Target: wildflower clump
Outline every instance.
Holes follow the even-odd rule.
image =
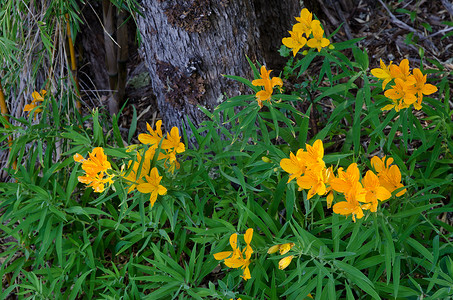
[[[386,92],[383,94],[393,102],[385,106],[380,110],[389,110],[394,109],[399,112],[402,109],[407,108],[413,105],[416,110],[420,110],[423,97],[423,95],[429,95],[434,93],[438,90],[436,86],[426,83],[427,79],[427,76],[422,74],[421,70],[417,68],[413,69],[412,74],[411,73],[408,59],[403,59],[399,65],[392,64],[392,60],[387,67],[384,62],[380,59],[380,68],[375,68],[371,70],[371,74],[381,80],[383,80],[382,84],[382,88]],[[393,82],[387,90],[385,89],[393,79]]]
[[[44,98],[47,93],[47,91],[45,90],[41,90],[41,92],[34,91],[32,94],[33,99],[31,103],[24,106],[24,112],[28,112],[28,116],[27,114],[28,117],[33,110],[34,110],[34,119],[36,119],[36,115],[40,112],[42,112],[42,108],[39,107],[40,104],[39,103],[44,101]]]
[[[229,240],[232,250],[233,251],[228,251],[220,252],[213,255],[216,260],[224,260],[225,265],[230,268],[241,268],[243,271],[243,275],[240,276],[245,280],[251,279],[251,276],[249,268],[251,256],[253,250],[250,245],[252,239],[253,233],[253,228],[248,228],[244,236],[244,240],[247,246],[242,250],[238,247],[237,240],[237,234],[235,233],[231,235]]]
[[[346,216],[351,215],[354,222],[358,219],[362,218],[364,214],[363,210],[369,210],[376,213],[378,206],[378,201],[384,201],[389,199],[394,191],[398,190],[396,197],[402,196],[406,191],[401,181],[401,173],[397,165],[392,165],[393,158],[381,159],[375,156],[371,160],[371,164],[377,175],[372,171],[368,170],[363,178],[357,164],[355,163],[350,164],[346,170],[340,167],[337,171],[337,176],[334,175],[333,167],[327,168],[323,160],[324,152],[323,145],[321,140],[317,140],[311,145],[306,145],[307,152],[300,148],[295,155],[290,152],[290,158],[285,158],[280,161],[280,165],[284,171],[290,174],[288,183],[296,178],[299,190],[308,189],[307,200],[317,194],[321,196],[328,194],[326,199],[328,208],[330,208],[334,199],[334,192],[342,196],[340,200],[344,199],[344,201],[338,201],[333,206],[334,213]]]
[[[271,96],[272,96],[274,87],[277,86],[282,87],[283,85],[282,79],[278,77],[274,77],[270,78],[270,74],[272,70],[267,70],[265,66],[261,66],[260,73],[260,79],[256,79],[251,82],[255,86],[263,86],[265,90],[258,91],[256,94],[256,99],[261,109],[263,105],[261,102],[266,101],[270,102]]]
[[[314,48],[318,50],[318,53],[322,49],[330,45],[330,40],[324,37],[324,31],[319,20],[313,20],[312,13],[308,9],[304,8],[300,13],[300,17],[296,17],[297,23],[293,26],[292,31],[289,32],[291,36],[282,39],[283,46],[284,45],[292,50],[294,57],[298,53],[300,49],[306,45],[311,48]]]
[[[76,162],[82,163],[82,168],[85,172],[85,176],[79,176],[78,178],[79,182],[86,184],[88,186],[93,188],[95,192],[100,193],[105,190],[105,185],[110,186],[113,182],[113,174],[109,174],[108,171],[111,170],[111,165],[106,156],[102,147],[95,147],[89,155],[87,159],[83,158],[80,154],[76,153],[73,157]]]

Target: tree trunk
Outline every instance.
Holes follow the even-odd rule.
[[[296,17],[299,12],[298,0],[285,1],[245,0],[142,0],[143,15],[138,18],[138,26],[142,39],[142,51],[150,73],[153,90],[157,98],[158,108],[164,124],[168,127],[186,125],[189,117],[197,126],[203,119],[202,114],[197,108],[197,104],[212,109],[227,97],[231,97],[247,91],[245,87],[232,80],[224,78],[222,74],[234,75],[252,79],[252,74],[246,59],[246,55],[253,61],[265,63],[264,59],[274,59],[268,54],[281,46],[282,33],[291,29],[291,20],[287,15],[289,6]],[[266,35],[263,44],[260,39],[262,33]],[[277,5],[278,9],[271,9],[270,5]],[[272,64],[267,67],[273,69]],[[259,7],[259,12],[254,10]]]

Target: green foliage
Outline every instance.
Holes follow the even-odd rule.
[[[2,142],[15,133],[11,149],[10,166],[16,158],[19,167],[7,169],[16,182],[0,183],[0,237],[7,241],[1,254],[0,275],[8,281],[2,281],[1,299],[12,293],[24,298],[105,299],[238,299],[306,299],[310,295],[315,299],[336,299],[445,298],[453,296],[452,224],[446,219],[452,211],[452,133],[453,129],[450,93],[451,73],[436,61],[432,61],[439,69],[426,71],[430,82],[438,87],[438,93],[423,97],[422,111],[414,115],[412,107],[388,112],[380,110],[389,100],[368,70],[378,62],[370,61],[366,51],[356,47],[357,39],[294,56],[282,46],[280,53],[289,57],[283,76],[284,87],[260,108],[254,95],[263,89],[244,77],[226,76],[250,87],[252,93],[234,97],[222,103],[212,112],[200,107],[207,117],[198,128],[188,121],[196,144],[188,145],[187,128],[180,128],[186,151],[175,153],[180,167],[173,172],[160,156],[169,154],[168,142],[173,134],[169,129],[156,144],[137,144],[126,148],[115,115],[111,121],[101,110],[95,110],[88,116],[80,116],[69,103],[73,93],[51,93],[44,101],[36,122],[31,116],[17,119],[17,126],[2,119]],[[280,162],[317,140],[323,140],[326,152],[323,161],[336,169],[357,163],[362,170],[372,168],[370,158],[376,154],[391,156],[400,170],[406,192],[381,202],[376,212],[367,211],[354,222],[328,208],[324,195],[309,196],[282,168]],[[85,171],[84,164],[73,162],[76,152],[87,159],[95,147],[102,147],[107,156],[114,182],[99,193],[79,182]],[[235,233],[244,234],[248,227],[254,229],[250,262],[251,278],[246,281],[240,277],[245,271],[239,268],[229,268],[214,258],[213,254],[231,250],[230,236]],[[132,182],[126,179],[131,174],[138,174],[156,167],[168,193],[158,195],[154,205],[149,205],[150,193],[128,190]],[[270,246],[295,243],[287,254],[267,254]],[[137,134],[137,114],[135,110],[126,142],[134,141]],[[294,256],[288,266],[280,271],[278,262],[289,255]],[[260,78],[259,67],[248,61],[256,79]],[[156,152],[146,159],[138,159],[154,147]],[[70,113],[71,117],[61,118],[62,111]],[[342,196],[336,192],[335,201],[342,200]],[[137,170],[128,162],[136,160]],[[136,175],[137,186],[142,183]]]

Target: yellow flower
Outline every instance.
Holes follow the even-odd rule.
[[[346,194],[345,192],[345,197],[346,201],[342,201],[334,204],[333,209],[334,213],[339,214],[346,216],[352,215],[353,222],[356,222],[356,218],[359,219],[363,217],[363,211],[359,202],[360,201],[364,201],[365,196],[365,192],[361,186],[359,182],[356,182],[350,190]]]
[[[390,198],[391,194],[385,187],[381,186],[379,179],[371,170],[368,170],[366,174],[362,180],[363,186],[366,191],[365,201],[367,204],[362,205],[362,209],[369,209],[372,213],[377,211],[378,200],[382,201]]]
[[[416,83],[415,84],[415,90],[417,94],[417,102],[413,103],[415,109],[420,110],[423,97],[423,95],[429,95],[434,93],[437,91],[437,87],[433,85],[429,84],[426,84],[427,76],[428,75],[423,75],[420,70],[420,69],[417,68],[413,70],[413,75],[415,79]]]
[[[324,195],[327,191],[327,189],[324,180],[325,177],[323,175],[324,168],[317,166],[316,168],[308,170],[305,174],[297,179],[298,186],[302,189],[309,189],[307,195],[307,199],[312,198],[316,194],[320,195]]]
[[[79,182],[83,183],[94,189],[94,191],[100,193],[104,191],[105,189],[104,185],[110,185],[114,182],[112,181],[113,175],[109,175],[106,171],[111,169],[111,165],[108,161],[102,147],[97,147],[92,150],[87,159],[84,159],[80,154],[76,153],[73,157],[76,162],[82,163],[82,168],[87,175],[78,177]],[[106,176],[104,179],[104,175]]]
[[[381,185],[385,188],[391,193],[396,190],[401,188],[405,186],[401,182],[401,173],[397,165],[391,165],[393,159],[389,157],[386,161],[384,156],[383,160],[376,156],[371,158],[371,164],[374,169],[378,174],[379,181]],[[406,191],[406,189],[403,189],[396,194],[397,197],[402,196]]]
[[[291,36],[292,37],[287,37],[282,39],[282,43],[287,47],[291,49],[292,49],[294,57],[299,51],[299,50],[305,46],[307,42],[307,38],[303,37],[303,33],[302,24],[298,23],[293,26],[293,30],[289,32]]]
[[[399,66],[395,65],[393,65],[389,66],[390,70],[391,76],[396,79],[397,78],[401,79],[404,81],[410,81],[408,82],[412,84],[414,83],[414,79],[410,74],[410,70],[409,63],[408,59],[404,59],[400,62]]]
[[[338,178],[333,178],[330,183],[330,185],[332,189],[340,193],[347,193],[360,179],[360,172],[356,163],[352,163],[352,164],[348,166],[348,167],[345,173],[342,168],[338,168]]]
[[[286,257],[285,257],[280,260],[278,264],[279,265],[279,269],[282,270],[286,268],[291,262],[294,257],[295,256],[291,255]]]
[[[137,162],[133,161],[129,161],[128,168],[132,165],[132,169],[127,177],[122,177],[131,182],[131,185],[126,193],[131,193],[136,187],[139,184],[145,183],[144,179],[144,175],[149,175],[151,165],[150,165],[155,153],[155,148],[149,148],[145,153],[144,158],[137,152]],[[139,166],[143,158],[143,162],[141,171],[142,172],[138,173]]]
[[[163,176],[159,176],[158,171],[156,167],[155,167],[150,171],[150,176],[146,175],[145,176],[147,182],[143,183],[137,185],[137,190],[142,193],[151,193],[150,198],[151,207],[153,207],[158,195],[164,195],[167,193],[167,189],[163,186],[159,184]]]
[[[277,77],[270,78],[270,74],[272,70],[267,71],[265,66],[263,65],[260,70],[260,79],[256,79],[251,82],[255,86],[263,86],[264,90],[257,92],[256,96],[258,104],[262,109],[262,105],[263,107],[262,101],[270,101],[273,92],[273,88],[276,86],[280,86],[280,88],[283,84],[281,78]]]
[[[389,98],[393,101],[392,107],[394,107],[396,111],[408,107],[416,101],[417,101],[417,97],[415,95],[417,91],[412,83],[408,81],[404,81],[404,80],[400,78],[395,78],[395,85],[390,89],[385,91],[384,95]],[[387,110],[391,106],[389,105],[385,107],[384,106],[383,110]],[[399,99],[400,100],[399,105],[395,105]]]
[[[171,133],[167,133],[167,137],[166,138],[162,143],[162,149],[169,149],[173,148],[176,153],[181,153],[185,151],[185,147],[184,143],[180,142],[181,138],[179,134],[179,130],[177,127],[173,127],[170,132]],[[176,159],[176,158],[177,157],[173,158]]]
[[[391,76],[390,68],[392,64],[392,60],[387,67],[382,60],[381,58],[380,60],[380,68],[375,68],[371,70],[371,74],[379,79],[383,80],[382,85],[382,89],[384,90],[386,86],[393,78],[392,74]]]
[[[238,248],[237,243],[237,234],[232,234],[229,239],[231,247],[234,251],[228,251],[220,252],[213,255],[216,260],[224,260],[225,265],[231,268],[239,268],[243,269],[243,274],[241,277],[245,280],[251,279],[251,276],[249,268],[251,255],[254,252],[250,245],[252,239],[253,233],[253,228],[248,228],[244,236],[244,239],[246,246],[242,251]]]
[[[303,156],[304,150],[300,149],[299,149],[295,156],[291,151],[290,153],[290,157],[289,159],[285,158],[280,161],[280,165],[284,171],[285,171],[290,174],[290,176],[288,180],[288,183],[294,179],[300,177],[305,172],[306,168],[306,164],[304,160],[305,160]]]
[[[311,24],[312,30],[313,38],[307,41],[307,46],[311,48],[317,48],[319,53],[320,50],[321,52],[321,48],[326,47],[330,44],[330,41],[326,38],[323,37],[324,31],[321,26],[319,20],[313,20]]]
[[[154,131],[151,126],[147,123],[147,128],[150,134],[139,134],[138,138],[141,143],[151,145],[151,147],[153,147],[157,148],[158,145],[163,136],[162,134],[161,125],[162,127],[162,122],[163,121],[159,120],[156,123],[156,130]]]
[[[309,168],[313,169],[319,166],[324,169],[325,165],[325,164],[323,160],[324,152],[323,144],[322,140],[318,139],[313,144],[313,146],[306,144],[306,147],[307,151],[305,155],[306,163],[308,167]]]
[[[92,150],[87,159],[84,159],[80,154],[76,153],[73,157],[75,161],[82,163],[82,168],[86,173],[90,174],[94,174],[107,171],[109,169],[111,169],[111,165],[108,161],[106,156],[102,147],[97,147]]]
[[[312,31],[312,14],[308,9],[304,8],[300,13],[300,17],[296,17],[295,19],[301,23],[296,24],[295,26],[298,25],[297,31],[299,31],[304,34],[308,37]],[[294,29],[294,27],[293,26],[293,31]]]
[[[45,90],[41,90],[41,94],[36,91],[35,90],[32,94],[33,100],[30,104],[26,104],[24,107],[24,112],[29,112],[27,116],[29,116],[31,111],[34,109],[35,109],[34,114],[34,119],[36,119],[36,115],[40,112],[42,112],[42,109],[40,108],[35,108],[39,106],[39,102],[45,101],[44,100],[44,96],[45,96],[47,92]]]

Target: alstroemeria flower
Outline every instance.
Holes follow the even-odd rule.
[[[83,183],[94,189],[94,191],[99,193],[104,191],[105,187],[104,186],[105,184],[110,185],[113,183],[113,175],[109,175],[106,171],[111,169],[111,165],[109,161],[108,163],[107,157],[104,153],[103,148],[97,147],[92,150],[87,159],[83,158],[80,154],[76,153],[72,158],[77,162],[82,163],[82,169],[86,172],[85,176],[79,176],[78,178],[79,182]]]
[[[161,140],[163,136],[161,128],[162,124],[162,120],[158,120],[156,123],[156,130],[153,130],[151,126],[147,123],[146,123],[149,134],[139,134],[138,138],[140,142],[144,144],[148,144],[152,147],[158,148],[157,147]]]
[[[352,163],[352,164],[348,166],[348,167],[345,173],[342,168],[338,168],[338,178],[333,178],[330,183],[331,188],[336,191],[342,193],[348,193],[351,188],[357,183],[359,182],[360,178],[360,171],[356,163]]]
[[[399,66],[395,65],[388,66],[390,67],[390,72],[392,77],[396,79],[397,78],[401,79],[404,81],[409,81],[410,85],[414,83],[414,78],[410,75],[409,61],[408,59],[404,59],[400,62]]]
[[[139,192],[144,193],[150,193],[150,199],[151,207],[153,207],[158,195],[164,195],[167,193],[167,189],[163,186],[159,184],[163,176],[159,176],[158,171],[156,167],[155,167],[150,171],[150,176],[146,175],[145,176],[147,182],[139,184],[136,187]]]
[[[437,91],[437,87],[433,85],[429,84],[426,84],[427,76],[428,75],[423,75],[420,70],[420,69],[417,68],[413,70],[413,75],[415,79],[416,83],[415,84],[415,90],[417,94],[417,102],[413,103],[415,109],[420,110],[423,97],[423,95],[429,95],[434,93]]]
[[[380,158],[376,156],[371,158],[371,164],[374,169],[378,174],[377,175],[379,179],[380,184],[384,187],[391,193],[397,189],[404,187],[404,186],[401,182],[401,173],[397,165],[391,165],[393,161],[393,158],[389,157],[386,161],[386,157]],[[406,189],[403,189],[396,194],[398,197],[402,195],[406,192]]]
[[[295,26],[298,25],[297,31],[298,31],[306,35],[307,39],[312,31],[312,14],[308,9],[304,8],[300,13],[300,17],[296,17],[295,19],[301,23],[296,24]],[[294,29],[294,27],[293,26],[293,31]]]
[[[284,171],[285,171],[290,174],[290,176],[288,180],[288,183],[293,180],[293,179],[298,178],[304,173],[306,169],[306,165],[304,157],[301,155],[305,152],[304,151],[303,149],[299,149],[295,156],[291,151],[290,153],[290,157],[289,159],[285,158],[280,161],[280,165]]]
[[[400,104],[397,108],[396,106],[394,110],[398,111],[402,108],[406,108],[416,101],[417,101],[417,97],[415,95],[417,91],[414,86],[413,83],[409,83],[400,78],[395,78],[395,85],[390,89],[385,91],[384,95],[389,98],[393,100],[400,100]]]
[[[316,194],[321,196],[325,194],[327,190],[324,180],[323,171],[325,169],[319,166],[318,167],[306,171],[304,175],[298,178],[297,181],[298,186],[302,189],[309,189],[307,195],[307,199],[311,198]]]
[[[137,161],[129,161],[128,168],[133,164],[132,169],[128,175],[129,176],[123,177],[123,178],[129,181],[131,185],[126,193],[130,193],[135,189],[137,185],[145,183],[144,176],[149,174],[151,167],[151,162],[154,156],[155,152],[155,148],[149,148],[145,153],[144,157],[141,156],[140,153],[137,153]],[[142,167],[138,174],[139,168],[142,162]],[[159,154],[160,159],[161,154]],[[143,159],[143,164],[142,161]]]
[[[228,251],[220,252],[213,255],[216,260],[224,260],[225,265],[231,268],[239,268],[243,269],[243,275],[240,276],[245,280],[251,279],[251,276],[249,268],[251,256],[253,250],[250,245],[253,235],[253,228],[248,228],[244,236],[244,239],[246,246],[242,251],[238,248],[237,243],[237,234],[235,233],[231,235],[229,240],[231,247],[234,251]]]
[[[313,169],[319,166],[324,169],[325,165],[325,164],[323,160],[324,152],[323,144],[322,140],[319,139],[314,142],[312,146],[306,143],[306,147],[307,151],[305,155],[306,159],[306,163],[308,167]]]
[[[44,97],[47,93],[46,90],[41,90],[41,94],[36,91],[35,90],[32,94],[33,99],[31,103],[25,105],[23,111],[25,112],[29,112],[27,116],[29,116],[31,112],[34,108],[34,119],[36,119],[36,115],[40,112],[42,112],[42,109],[40,108],[35,108],[38,107],[40,105],[39,102],[43,102],[44,101]]]
[[[383,59],[380,59],[380,68],[375,68],[371,70],[371,74],[379,79],[383,80],[382,85],[382,89],[384,90],[386,86],[394,77],[391,75],[390,68],[392,64],[392,60],[387,67],[385,64],[382,60]]]
[[[361,186],[358,181],[348,192],[344,194],[346,201],[342,201],[334,204],[333,209],[334,213],[339,214],[346,216],[352,215],[353,222],[356,222],[356,218],[359,219],[363,217],[363,211],[359,202],[364,201],[365,195],[365,191]]]
[[[256,96],[258,104],[262,109],[262,105],[263,107],[262,101],[270,101],[273,92],[273,88],[276,86],[280,86],[280,88],[283,84],[282,80],[278,77],[274,77],[270,78],[270,74],[272,70],[267,71],[265,66],[263,65],[260,70],[260,79],[256,79],[251,82],[255,86],[263,86],[264,90],[257,92]]]
[[[371,170],[368,170],[366,174],[362,180],[363,186],[366,191],[365,201],[367,204],[362,205],[362,209],[369,209],[372,213],[377,211],[378,200],[382,201],[390,198],[391,194],[385,187],[381,186],[379,179]]]
[[[311,48],[317,48],[319,53],[322,50],[320,49],[326,47],[331,43],[328,39],[323,37],[324,33],[324,31],[321,26],[319,20],[313,20],[311,24],[312,31],[313,37],[307,41],[307,46]]]
[[[307,42],[307,38],[303,37],[303,33],[302,24],[298,23],[293,26],[293,30],[289,32],[291,36],[292,37],[287,37],[282,39],[282,42],[284,45],[292,50],[294,57],[299,51],[299,50],[305,46]]]
[[[185,147],[184,143],[181,142],[181,138],[179,134],[179,130],[178,127],[173,127],[169,133],[167,133],[167,137],[166,138],[162,143],[162,149],[169,149],[173,148],[176,153],[181,153],[185,151]]]

